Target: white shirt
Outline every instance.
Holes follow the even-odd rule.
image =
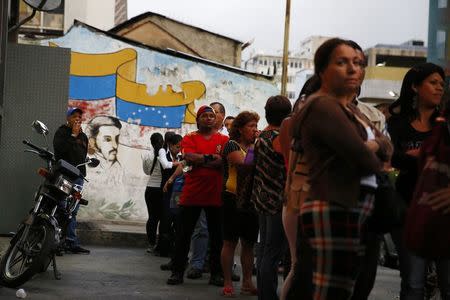
[[[154,155],[154,150],[146,152],[142,157],[143,163],[143,170],[146,175],[149,175],[149,180],[148,178],[147,186],[152,187],[161,187],[162,176],[161,171],[160,163],[156,162],[152,174],[151,171],[152,166],[155,158]]]
[[[170,169],[173,167],[173,163],[174,161],[178,161],[177,157],[173,157],[173,156],[169,149],[165,150],[164,148],[159,149],[158,160],[161,165],[163,169]],[[171,157],[172,161],[168,161],[167,157],[167,153],[169,153],[170,157]]]
[[[365,176],[361,178],[360,184],[362,185],[371,187],[376,188],[378,187],[376,179],[376,177],[373,173],[373,175]],[[367,137],[368,135],[367,141],[376,139],[375,138],[375,136],[371,128],[370,127],[366,127]]]
[[[229,133],[226,127],[225,126],[221,126],[223,127],[219,129],[218,132],[224,135],[229,136]]]

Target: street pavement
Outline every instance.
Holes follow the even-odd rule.
[[[21,287],[27,292],[27,299],[161,299],[186,300],[194,299],[199,300],[224,299],[220,295],[221,289],[207,284],[209,274],[204,274],[203,278],[198,280],[185,279],[185,284],[177,286],[168,286],[165,282],[170,272],[160,271],[159,265],[168,261],[166,258],[157,257],[147,254],[143,248],[127,248],[96,246],[91,246],[91,255],[82,255],[66,254],[62,257],[57,257],[58,266],[63,275],[62,280],[54,280],[51,267],[47,272],[38,275]],[[398,271],[384,268],[379,268],[376,284],[369,300],[383,300],[398,299],[399,277]],[[0,299],[15,299],[16,290],[4,287],[0,289]],[[239,299],[256,299],[256,297],[239,296],[239,285],[236,290]]]

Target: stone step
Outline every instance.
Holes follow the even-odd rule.
[[[118,247],[136,247],[143,248],[148,246],[145,226],[145,222],[134,222],[108,221],[100,220],[102,221],[93,221],[79,220],[77,228],[77,234],[82,245],[96,245]]]

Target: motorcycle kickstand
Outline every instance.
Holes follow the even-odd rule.
[[[52,262],[54,278],[57,280],[61,280],[62,276],[61,272],[59,272],[56,264],[56,259],[54,253],[52,257]]]

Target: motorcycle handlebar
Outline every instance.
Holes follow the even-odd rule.
[[[52,153],[49,151],[33,144],[30,141],[26,140],[21,141],[26,145],[34,149],[40,153],[40,155],[45,156],[45,158],[52,159],[54,158],[53,153]]]
[[[89,202],[87,201],[89,200],[81,199],[79,201],[80,206],[81,205],[86,205],[84,206],[88,205]]]

